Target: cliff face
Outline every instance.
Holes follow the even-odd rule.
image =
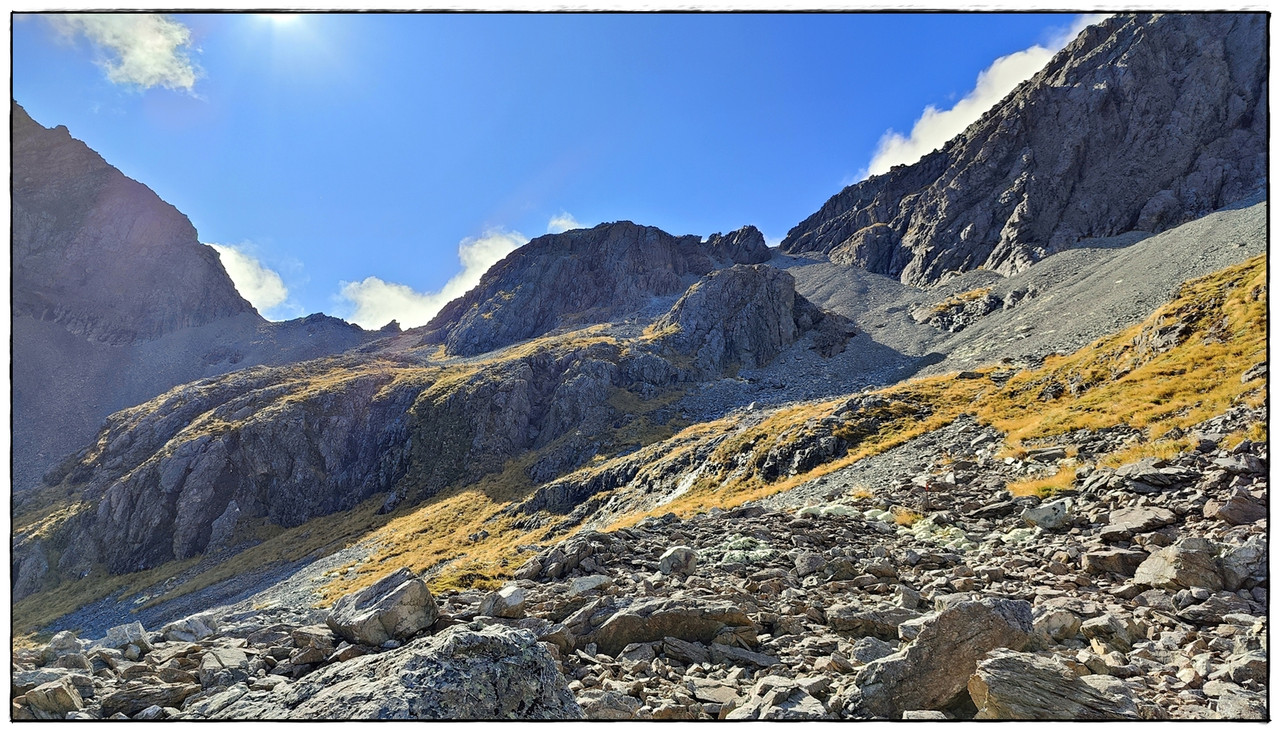
[[[258,364],[283,363],[335,353],[368,340],[371,335],[337,319],[315,316],[285,323],[268,323],[239,295],[214,250],[200,243],[190,220],[143,185],[128,178],[63,128],[46,129],[14,102],[12,106],[12,281],[14,489],[21,492],[38,484],[43,472],[90,440],[107,415],[147,400],[177,384]]]
[[[985,268],[1009,274],[1084,238],[1109,236],[1133,230],[1160,232],[1261,190],[1266,182],[1267,79],[1265,15],[1253,14],[1124,15],[1088,28],[1038,73],[953,140],[916,163],[850,186],[789,232],[781,247],[787,253],[814,252],[919,286],[935,283],[947,272]]]
[[[472,291],[450,303],[426,326],[426,343],[443,343],[451,354],[474,355],[546,333],[558,327],[606,322],[644,309],[652,297],[676,296],[700,277],[724,265],[762,261],[770,256],[761,233],[749,226],[724,236],[717,234],[704,242],[699,236],[673,236],[654,227],[618,222],[536,238],[493,266]]]

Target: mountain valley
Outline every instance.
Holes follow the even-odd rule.
[[[13,719],[1081,719],[1268,719],[1268,386],[1267,16],[1228,14],[1117,15],[1084,30],[1042,70],[939,151],[839,192],[772,250],[755,226],[703,237],[622,221],[538,237],[508,255],[423,327],[369,331],[325,315],[268,323],[244,300],[184,216],[68,134],[39,125],[14,101]],[[112,290],[127,270],[134,288]]]

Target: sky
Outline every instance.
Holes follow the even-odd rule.
[[[395,318],[404,328],[424,324],[444,304],[473,286],[487,267],[532,237],[622,219],[676,233],[707,235],[755,224],[772,246],[843,187],[938,148],[1036,71],[1094,17],[1071,14],[902,13],[780,14],[401,14],[176,14],[46,15],[18,13],[11,27],[13,98],[46,127],[62,125],[128,176],[140,181],[192,219],[201,241],[214,246],[241,293],[266,317],[277,321],[322,311],[374,329]]]

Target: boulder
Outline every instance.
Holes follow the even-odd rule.
[[[1226,550],[1223,554],[1221,563],[1224,589],[1232,591],[1254,586],[1267,581],[1268,571],[1267,540],[1263,535],[1253,535],[1242,545]]]
[[[122,714],[131,717],[149,707],[155,705],[162,707],[180,707],[187,698],[201,691],[200,684],[158,684],[142,682],[132,682],[102,698],[102,713],[107,716]]]
[[[27,691],[25,696],[27,704],[38,718],[51,719],[63,719],[67,712],[76,711],[83,708],[84,702],[74,685],[66,678],[46,683]]]
[[[1105,549],[1097,551],[1086,552],[1082,558],[1082,566],[1087,573],[1095,575],[1113,574],[1131,578],[1141,564],[1149,555],[1145,552],[1127,549]]]
[[[143,653],[151,652],[152,648],[146,631],[141,622],[135,622],[121,625],[110,628],[105,637],[98,644],[106,647],[124,651],[131,645]]]
[[[479,614],[503,618],[514,619],[524,617],[527,600],[527,593],[521,588],[515,585],[507,585],[499,590],[489,593],[481,602],[479,609]]]
[[[861,692],[863,708],[877,717],[899,718],[905,710],[941,709],[950,704],[964,691],[978,661],[990,651],[999,648],[1021,650],[1031,638],[1033,627],[1030,605],[1026,601],[989,598],[979,601],[960,602],[936,614],[920,631],[914,640],[892,655],[868,663],[856,676],[855,683]]]
[[[1136,583],[1153,587],[1174,590],[1180,589],[1203,588],[1215,591],[1223,589],[1224,583],[1218,559],[1218,547],[1211,541],[1197,537],[1185,537],[1171,546],[1159,548],[1137,568],[1133,577]]]
[[[164,626],[161,632],[166,641],[192,643],[214,635],[217,631],[217,623],[211,616],[195,615],[169,624]]]
[[[587,689],[577,699],[585,718],[589,720],[627,720],[636,718],[636,714],[643,705],[641,701],[631,696],[615,691],[599,689]]]
[[[615,656],[629,644],[660,641],[669,636],[683,640],[709,644],[726,629],[745,628],[754,635],[755,626],[745,612],[737,606],[727,602],[686,599],[653,598],[638,601],[627,607],[619,610],[603,622],[598,629],[587,638],[587,642],[595,642],[602,653]]]
[[[390,652],[363,656],[317,670],[280,692],[274,692],[266,704],[249,694],[213,716],[223,719],[255,718],[365,720],[581,719],[584,715],[550,653],[529,631],[496,625],[477,630],[462,625],[449,627],[434,636],[422,637]]]
[[[698,553],[690,547],[684,546],[676,546],[670,548],[662,554],[659,560],[659,571],[665,574],[691,574],[695,571],[699,557]]]
[[[1267,508],[1264,502],[1259,501],[1246,491],[1237,488],[1226,501],[1211,500],[1206,503],[1203,509],[1203,515],[1207,518],[1220,520],[1233,525],[1251,524],[1267,517]]]
[[[834,630],[856,636],[871,636],[884,640],[893,640],[899,637],[899,624],[921,617],[919,612],[889,603],[882,603],[870,608],[855,604],[836,605],[827,609],[827,624]]]
[[[1048,531],[1055,531],[1070,525],[1072,521],[1071,510],[1074,504],[1071,498],[1061,499],[1026,508],[1021,514],[1021,518],[1029,525],[1039,527]]]
[[[991,652],[979,662],[967,686],[971,699],[978,709],[976,720],[1104,720],[1137,719],[1136,707],[1131,697],[1103,692],[1069,670],[1061,661],[1032,654],[1000,649]]]
[[[327,625],[339,636],[354,644],[380,646],[390,640],[404,641],[432,625],[440,615],[432,596],[425,583],[406,568],[402,568],[366,589],[347,595],[338,600],[326,620]]]
[[[1131,507],[1112,511],[1108,518],[1109,524],[1101,530],[1101,534],[1104,541],[1123,539],[1135,534],[1144,533],[1172,524],[1176,521],[1176,515],[1168,509],[1159,507]]]

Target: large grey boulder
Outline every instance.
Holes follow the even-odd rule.
[[[327,625],[337,634],[351,643],[375,646],[380,646],[390,640],[405,641],[433,624],[439,618],[439,611],[432,596],[425,583],[407,568],[402,568],[366,589],[344,596],[336,603],[326,620]]]
[[[978,709],[976,718],[983,720],[1112,720],[1137,718],[1136,707],[1131,696],[1116,693],[1117,687],[1109,687],[1106,693],[1088,683],[1088,677],[1079,677],[1056,659],[1002,649],[993,651],[979,663],[967,686],[971,698]]]
[[[877,717],[900,718],[904,711],[938,709],[948,706],[963,692],[978,661],[990,651],[999,648],[1021,650],[1031,638],[1033,626],[1030,604],[1024,601],[988,598],[980,601],[961,602],[941,611],[924,624],[916,638],[896,653],[868,663],[856,676],[855,683],[861,692],[863,709]]]
[[[1224,583],[1218,558],[1218,546],[1211,541],[1198,537],[1185,537],[1172,545],[1158,549],[1139,566],[1134,574],[1134,582],[1141,585],[1173,590],[1196,588],[1203,588],[1215,591],[1223,589]]]
[[[1259,535],[1251,536],[1244,544],[1225,551],[1222,556],[1222,571],[1224,588],[1233,592],[1243,587],[1252,587],[1267,580],[1268,561],[1266,537]]]
[[[37,718],[46,719],[63,719],[67,712],[77,711],[85,706],[83,700],[75,687],[67,678],[46,683],[27,691],[25,696],[27,705],[35,714]]]
[[[432,719],[436,720],[581,719],[583,715],[551,655],[529,631],[494,625],[476,631],[464,626],[453,626],[436,635],[417,639],[394,651],[360,657],[323,668],[308,675],[267,703],[246,697],[217,712],[216,719],[240,719],[250,715],[259,718],[350,720],[391,720]]]

